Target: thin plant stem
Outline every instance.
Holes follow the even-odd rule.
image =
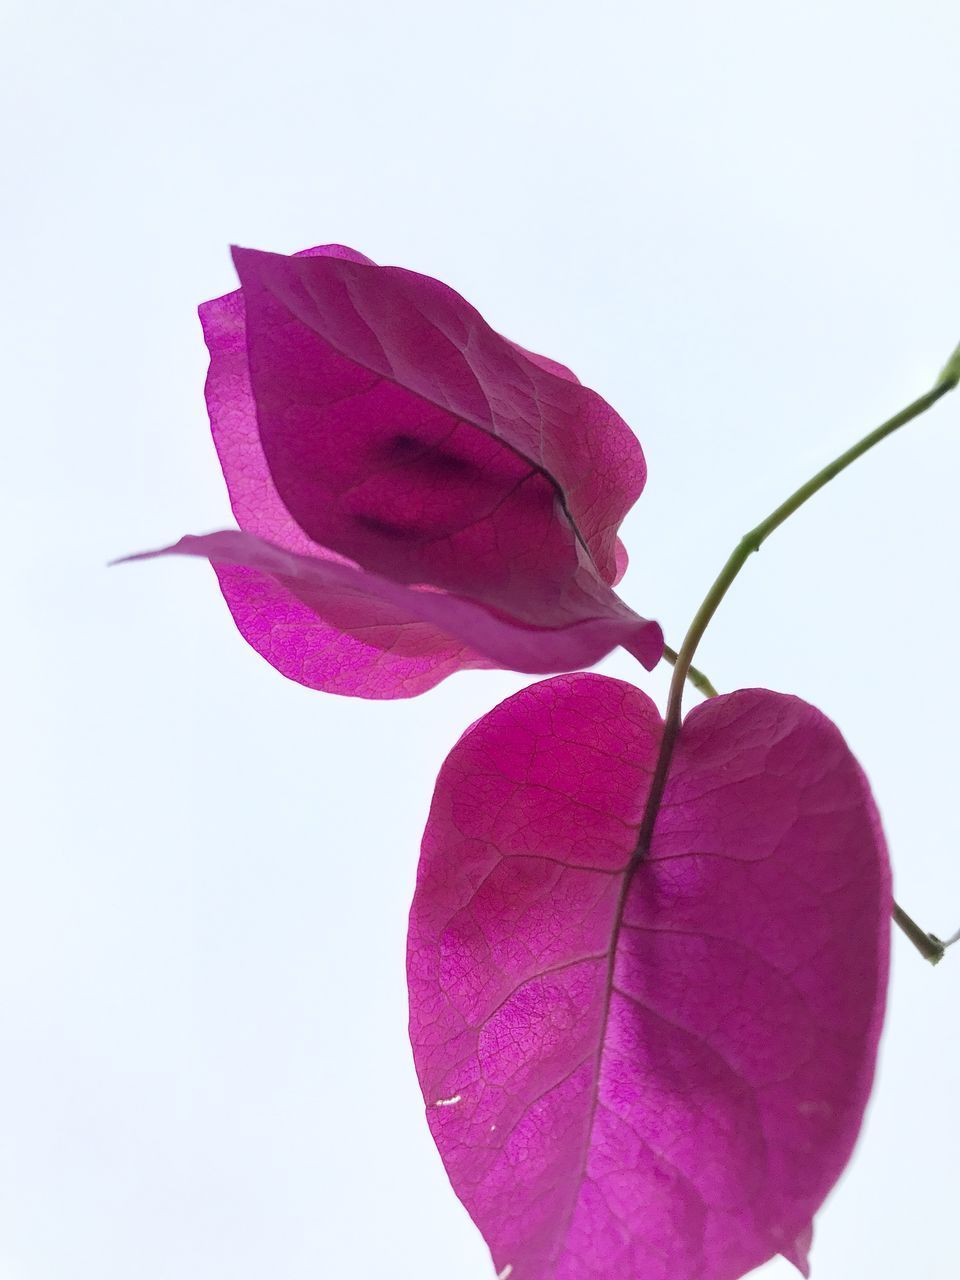
[[[691,664],[688,668],[686,678],[696,689],[708,698],[718,696],[717,690],[704,673]],[[663,655],[667,662],[675,667],[678,657],[678,652],[666,644]]]
[[[684,684],[687,679],[710,697],[716,693],[711,683],[692,666],[692,659],[706,629],[730,587],[751,555],[759,550],[768,537],[815,494],[855,461],[898,429],[920,416],[960,383],[960,349],[958,345],[933,388],[875,429],[806,482],[743,538],[731,554],[698,610],[676,655],[671,651],[666,655],[674,667],[669,692],[664,732],[647,808],[651,815],[650,830],[642,825],[636,856],[644,856],[652,834],[653,819],[664,789],[670,762],[680,727]],[[939,963],[946,945],[922,930],[895,902],[893,919],[922,955],[933,964]]]
[[[924,932],[921,927],[894,901],[893,914],[894,921],[923,957],[933,965],[938,964],[943,957],[946,949],[945,944],[931,934]]]
[[[815,494],[855,461],[895,431],[921,415],[953,388],[957,382],[950,380],[940,383],[872,432],[824,468],[797,490],[755,528],[745,535],[730,556],[694,617],[678,653],[670,688],[667,715],[667,721],[680,719],[683,684],[691,667],[693,656],[708,625],[727,592],[751,554],[757,552],[770,535]]]

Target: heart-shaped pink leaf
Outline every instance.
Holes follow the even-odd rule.
[[[753,689],[713,699],[688,715],[675,747],[646,857],[634,856],[663,730],[660,716],[645,694],[620,681],[584,674],[547,680],[505,702],[464,734],[441,770],[425,837],[410,925],[408,961],[412,1043],[431,1128],[454,1187],[485,1236],[500,1274],[529,1280],[735,1280],[780,1251],[804,1270],[813,1216],[850,1156],[871,1086],[886,991],[891,893],[885,844],[866,780],[839,733],[817,710],[793,697]]]
[[[290,257],[239,249],[234,253],[243,288],[202,306],[201,317],[211,360],[205,393],[215,442],[243,539],[228,533],[184,540],[171,550],[212,557],[228,604],[244,637],[283,673],[315,688],[369,697],[400,697],[422,692],[456,669],[495,666],[542,673],[590,665],[620,644],[651,668],[663,653],[661,629],[630,610],[611,589],[627,563],[616,527],[643,487],[646,471],[640,444],[614,410],[562,365],[524,350],[496,333],[463,298],[438,281],[399,268],[382,268],[343,246],[325,246]]]

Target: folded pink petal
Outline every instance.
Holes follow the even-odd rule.
[[[216,568],[221,590],[241,634],[267,661],[288,678],[325,692],[380,699],[414,696],[428,690],[455,671],[494,665],[454,638],[426,624],[397,614],[391,606],[371,600],[366,609],[374,613],[346,632],[328,623],[273,577],[243,566],[222,564]],[[238,290],[200,306],[200,317],[211,360],[205,390],[211,427],[236,519],[243,529],[286,550],[332,558],[308,538],[284,506],[274,484],[261,445],[247,357],[245,313],[242,291]],[[305,251],[369,263],[367,258],[341,246],[329,245]]]
[[[489,634],[492,615],[506,614],[525,631],[521,653],[529,651],[529,632],[613,617],[648,666],[656,663],[662,638],[653,625],[636,633],[637,617],[605,589],[621,575],[627,556],[613,530],[642,486],[645,470],[641,448],[615,413],[563,366],[499,338],[457,294],[435,281],[396,269],[383,269],[344,246],[321,246],[291,258],[238,250],[245,288],[202,305],[200,313],[210,357],[206,396],[213,434],[238,524],[276,547],[327,561],[349,559],[403,586],[426,582],[482,605]],[[281,672],[314,688],[369,697],[400,697],[420,693],[459,668],[505,665],[501,642],[493,658],[486,646],[373,595],[362,608],[358,586],[346,611],[343,594],[314,609],[275,578],[235,562],[217,566],[221,587],[241,634]],[[572,501],[584,508],[584,534],[575,529],[559,479],[517,450],[532,443],[540,455],[551,450],[575,479]],[[603,653],[609,624],[583,643],[544,649],[539,665],[521,668],[541,673],[586,663],[561,661],[566,653]],[[308,294],[308,323],[296,319],[273,293],[289,288],[333,292],[324,309]],[[376,337],[359,319],[350,279],[337,273],[356,267],[366,274],[357,295],[364,306],[379,308]],[[477,412],[477,422],[460,419],[434,401],[460,394]],[[406,378],[418,391],[368,367],[370,359],[408,365]],[[435,322],[468,334],[466,353],[458,353],[430,327]],[[482,406],[471,361],[486,369]],[[588,549],[587,535],[606,567],[602,575]],[[320,269],[319,277],[297,275],[303,267]],[[260,370],[255,396],[250,363]],[[331,619],[345,616],[352,622],[341,629]]]
[[[736,1280],[780,1251],[804,1269],[812,1219],[851,1154],[870,1089],[885,1001],[892,892],[884,840],[865,778],[834,725],[799,699],[755,689],[713,699],[688,715],[676,746],[648,854],[634,858],[663,728],[657,710],[641,692],[619,681],[580,673],[537,684],[499,706],[461,738],[441,770],[425,836],[410,924],[408,959],[412,1042],[430,1125],[452,1183],[491,1246],[496,1269],[516,1280]]]
[[[618,537],[615,549],[615,574],[610,585],[616,585],[621,581],[629,566],[629,557],[627,549]]]
[[[204,392],[212,433],[236,520],[243,529],[291,550],[310,553],[318,549],[287,511],[273,482],[260,440],[256,404],[251,387],[247,349],[246,314],[241,289],[200,305],[199,314],[210,361]],[[325,245],[304,251],[303,256],[329,256],[369,264],[370,260],[350,249],[337,245]]]
[[[389,654],[396,666],[379,668],[374,686],[381,691],[363,696],[404,697],[428,689],[456,667],[494,666],[533,674],[590,666],[621,644],[650,669],[659,661],[663,642],[659,626],[632,613],[611,590],[588,576],[583,590],[571,589],[543,612],[548,625],[537,627],[492,611],[478,602],[436,590],[406,586],[336,558],[298,554],[242,531],[226,530],[199,537],[186,536],[173,546],[127,558],[134,560],[172,554],[198,556],[212,561],[242,633],[276,666],[294,679],[329,691],[358,693],[367,681],[372,652],[361,656],[356,678],[345,655],[318,661],[322,632],[304,659],[311,615],[335,635],[346,635],[369,649]],[[231,565],[246,571],[242,574],[228,571]],[[291,625],[298,634],[283,634]]]
[[[309,538],[378,572],[489,597],[516,613],[517,603],[541,577],[555,578],[569,571],[572,541],[580,540],[606,582],[614,577],[616,528],[643,488],[645,467],[641,448],[627,426],[602,399],[542,358],[533,358],[495,332],[463,298],[436,280],[415,273],[326,255],[292,257],[237,248],[234,257],[244,294],[247,348],[261,440],[281,500]]]

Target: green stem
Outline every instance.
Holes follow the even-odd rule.
[[[933,965],[938,964],[943,957],[946,949],[945,944],[930,934],[924,932],[921,927],[894,901],[893,914],[894,921],[925,959]]]
[[[882,424],[816,474],[743,538],[731,554],[694,617],[678,653],[668,650],[666,656],[675,665],[669,691],[664,733],[650,795],[655,798],[653,813],[664,788],[671,757],[680,727],[684,684],[687,679],[708,696],[714,696],[716,692],[704,675],[693,667],[692,660],[703,634],[727,592],[752,553],[758,551],[769,536],[816,493],[860,457],[898,429],[921,415],[960,383],[960,349],[958,345],[933,388]],[[922,930],[895,902],[893,919],[925,958],[935,965],[943,957],[945,944]],[[642,857],[653,832],[642,829],[637,855]]]
[[[718,692],[706,675],[691,664],[688,668],[686,677],[694,687],[708,698],[718,696]],[[678,659],[678,652],[665,644],[663,655],[667,662],[675,666]]]
[[[730,556],[694,617],[677,656],[668,700],[667,723],[680,721],[683,685],[691,668],[693,656],[708,625],[724,597],[751,554],[758,551],[769,536],[816,493],[860,457],[895,431],[922,414],[958,384],[955,377],[939,381],[936,386],[895,415],[829,464],[798,489],[755,528],[745,535]]]

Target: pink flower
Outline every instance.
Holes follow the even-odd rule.
[[[381,267],[346,247],[324,246],[293,257],[235,249],[242,289],[203,305],[200,312],[211,361],[205,392],[214,439],[240,529],[184,539],[164,551],[209,557],[238,628],[251,645],[283,674],[315,689],[374,698],[397,698],[424,692],[455,670],[484,666],[544,674],[589,666],[620,644],[651,669],[663,654],[660,628],[635,614],[612,590],[627,561],[616,528],[643,488],[646,470],[641,447],[619,415],[561,365],[526,351],[497,334],[463,298],[436,280],[397,268]]]

